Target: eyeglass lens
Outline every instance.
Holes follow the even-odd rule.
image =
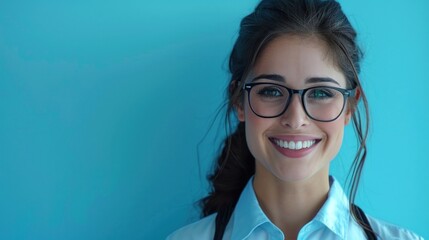
[[[322,121],[330,121],[337,118],[342,112],[344,105],[344,97],[342,93],[334,88],[326,87],[317,87],[306,90],[302,97],[303,99],[304,109],[311,118]],[[291,99],[289,91],[284,87],[272,84],[259,84],[253,86],[249,94],[249,102],[252,109],[257,115],[264,117],[276,117],[283,113],[288,104]]]

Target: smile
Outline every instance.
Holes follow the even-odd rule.
[[[274,143],[278,146],[282,148],[294,150],[299,150],[305,148],[309,148],[315,144],[316,142],[316,140],[297,141],[285,141],[278,139],[274,139]]]
[[[277,151],[283,155],[289,158],[301,158],[309,154],[314,151],[316,146],[323,139],[298,136],[290,136],[286,137],[282,137],[282,139],[274,137],[270,137],[269,139],[274,146]]]

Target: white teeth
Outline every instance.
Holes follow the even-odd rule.
[[[288,148],[288,142],[286,141],[284,141],[282,146],[285,148]]]
[[[315,140],[297,141],[285,141],[276,139],[275,142],[277,145],[283,148],[294,150],[299,150],[305,148],[309,148],[313,145],[314,145],[316,141]]]

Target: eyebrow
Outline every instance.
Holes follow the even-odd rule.
[[[285,82],[285,78],[283,76],[276,74],[262,74],[260,75],[259,75],[251,80],[251,82],[253,82],[260,79],[265,79],[277,81],[281,82]]]
[[[253,82],[260,79],[265,79],[272,80],[280,82],[286,82],[286,80],[283,76],[276,74],[261,74],[251,80],[251,82]],[[305,83],[309,84],[310,83],[317,83],[328,82],[333,83],[339,86],[341,85],[338,82],[332,78],[328,77],[312,77],[306,79]]]
[[[328,82],[333,83],[339,86],[341,85],[335,80],[329,77],[314,77],[306,79],[306,83],[313,83]]]

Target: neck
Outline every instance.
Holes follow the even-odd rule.
[[[308,179],[289,182],[281,180],[275,177],[271,173],[265,174],[260,171],[256,171],[253,183],[256,195],[263,211],[274,224],[281,229],[288,239],[296,239],[299,231],[304,225],[313,219],[326,200],[329,190],[329,185],[328,170],[322,171]]]

